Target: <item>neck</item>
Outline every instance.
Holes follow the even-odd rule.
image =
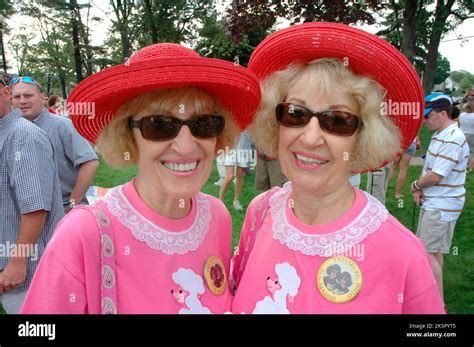
[[[298,219],[306,224],[311,225],[326,224],[336,220],[344,214],[353,205],[355,198],[355,192],[349,182],[346,182],[336,191],[316,196],[311,192],[304,189],[299,189],[293,185],[292,188],[292,195],[294,206],[293,208],[295,215]]]
[[[185,217],[191,212],[191,198],[184,199],[173,196],[166,196],[158,193],[147,185],[138,176],[134,182],[136,190],[141,198],[152,210],[165,217],[171,219],[180,219]]]
[[[3,114],[0,114],[0,118],[3,118],[12,111],[12,106],[10,105],[11,106],[7,106],[5,109]]]
[[[445,129],[456,122],[455,120],[447,119],[442,125],[442,127],[437,131],[439,132],[443,131]]]

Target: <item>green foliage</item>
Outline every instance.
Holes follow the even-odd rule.
[[[230,37],[226,27],[226,21],[218,18],[217,13],[214,13],[205,20],[203,27],[199,32],[199,38],[195,47],[196,50],[202,55],[207,57],[223,59],[245,66],[247,65],[251,55],[256,46],[263,40],[267,33],[264,31],[256,31],[246,34],[244,34],[239,42],[233,42]]]
[[[460,84],[460,88],[465,91],[471,88],[474,84],[472,79],[467,76],[466,76],[461,80]]]
[[[447,58],[442,56],[441,54],[438,54],[437,60],[437,64],[434,83],[439,84],[446,80],[450,75],[450,64]]]

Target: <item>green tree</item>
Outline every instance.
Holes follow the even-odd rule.
[[[252,31],[246,34],[244,34],[239,42],[234,42],[231,40],[226,27],[226,22],[225,18],[219,19],[218,14],[215,12],[206,19],[203,27],[199,32],[199,39],[195,47],[195,48],[200,54],[204,56],[232,61],[237,64],[247,66],[249,60],[252,53],[255,48],[266,36],[267,32],[262,30],[258,31]]]
[[[436,69],[434,84],[439,84],[445,81],[450,75],[450,64],[447,58],[442,56],[440,53],[438,56],[437,68]]]
[[[460,82],[460,88],[465,91],[465,90],[471,89],[473,85],[474,86],[473,80],[467,76],[465,76]]]

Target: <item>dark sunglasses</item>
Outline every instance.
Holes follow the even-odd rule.
[[[225,118],[222,116],[214,114],[196,116],[188,120],[182,120],[174,116],[154,115],[146,116],[139,120],[134,120],[129,117],[129,127],[139,129],[144,139],[152,141],[162,141],[171,139],[177,136],[182,126],[187,125],[191,131],[192,135],[198,138],[208,138],[215,137],[221,134],[225,125]]]
[[[331,111],[315,112],[305,107],[289,103],[279,103],[276,108],[276,116],[278,124],[292,128],[304,127],[308,124],[313,116],[318,118],[320,127],[326,132],[337,135],[344,136],[349,136],[353,135],[361,123],[359,117],[348,112],[338,111]]]
[[[37,86],[41,92],[43,92],[42,88],[36,80],[29,76],[23,76],[21,77],[17,77],[12,79],[10,83],[10,85],[11,87],[15,85],[20,82],[28,83],[29,84],[33,84]]]

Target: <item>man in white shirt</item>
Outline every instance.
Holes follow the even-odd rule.
[[[451,119],[452,109],[452,99],[447,95],[439,93],[432,93],[425,98],[424,122],[428,129],[435,130],[427,151],[424,167],[420,178],[412,182],[411,188],[415,201],[421,208],[417,232],[417,236],[421,239],[428,253],[434,275],[443,299],[443,254],[449,254],[455,225],[464,205],[466,170],[468,161],[469,149],[465,136],[458,126],[456,121]]]

